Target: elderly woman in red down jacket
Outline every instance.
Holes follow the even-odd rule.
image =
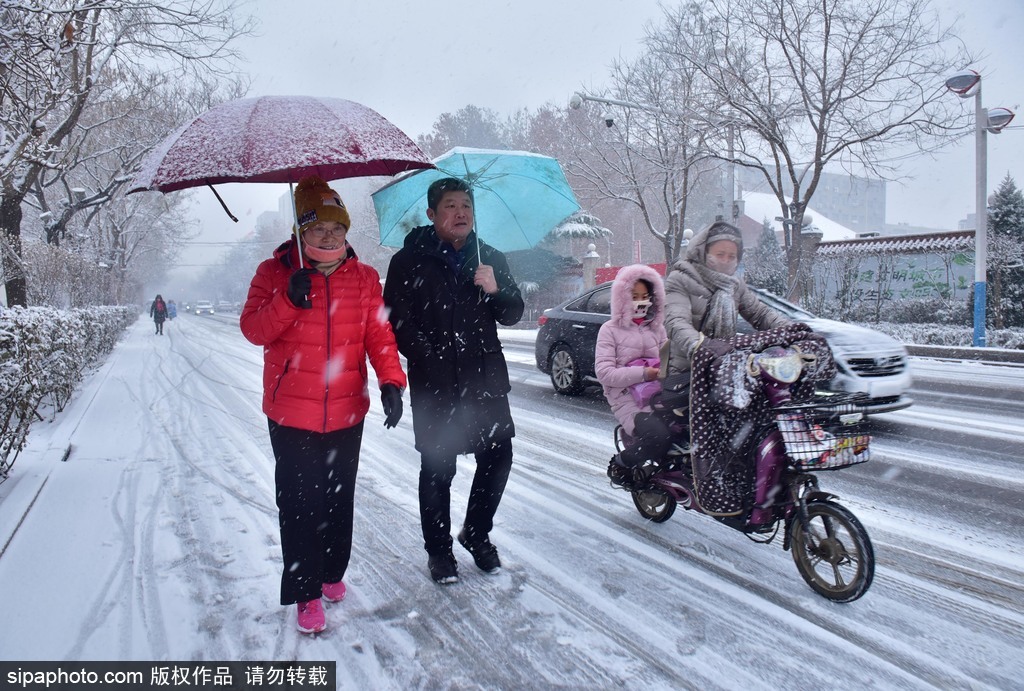
[[[275,479],[283,558],[281,604],[297,604],[297,628],[304,633],[320,632],[326,627],[321,598],[333,603],[343,599],[347,590],[343,580],[351,554],[354,491],[365,416],[369,407],[366,360],[373,366],[379,383],[386,427],[395,427],[402,414],[402,392],[407,384],[383,301],[379,276],[373,267],[360,263],[345,238],[351,221],[339,195],[317,176],[300,180],[295,192],[298,237],[284,243],[256,271],[239,321],[245,338],[264,349],[263,409],[269,420],[270,439],[275,458]],[[300,266],[299,243],[301,239],[303,261]]]
[[[647,265],[636,264],[624,267],[617,274],[611,289],[611,317],[600,329],[595,349],[595,370],[614,415],[632,441],[622,452],[612,457],[607,473],[614,485],[629,486],[636,466],[649,459],[658,458],[667,451],[671,443],[671,433],[664,414],[652,410],[648,403],[633,393],[637,385],[656,382],[659,374],[659,348],[668,340],[664,323],[665,289],[660,275]]]

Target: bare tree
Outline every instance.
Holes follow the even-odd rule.
[[[250,31],[250,21],[236,15],[236,0],[120,0],[115,3],[95,0],[0,0],[0,92],[0,224],[6,247],[3,269],[9,303],[27,305],[25,278],[20,266],[22,202],[37,185],[41,171],[62,169],[68,139],[99,92],[130,73],[144,82],[143,74],[158,74],[183,81],[202,76],[224,76],[236,57],[231,42]]]
[[[167,132],[216,104],[243,95],[248,87],[247,79],[237,78],[215,81],[196,80],[182,84],[161,75],[143,75],[141,82],[138,75],[122,71],[118,78],[95,88],[93,101],[86,105],[82,115],[67,138],[60,154],[54,156],[57,166],[42,169],[24,202],[37,208],[45,218],[45,241],[57,245],[66,237],[72,219],[84,217],[78,224],[80,232],[87,232],[98,208],[121,193],[148,152],[166,136]]]
[[[944,80],[950,71],[970,62],[970,57],[948,28],[942,28],[929,0],[707,0],[666,11],[665,23],[651,38],[659,53],[678,70],[697,70],[710,89],[717,115],[736,122],[735,162],[761,172],[779,202],[784,223],[790,299],[800,300],[802,218],[826,166],[840,166],[852,172],[880,177],[892,176],[893,152],[933,150],[966,131],[968,115],[945,93]]]
[[[721,189],[717,175],[719,166],[711,159],[705,144],[708,133],[705,123],[694,124],[694,105],[704,100],[695,69],[668,69],[664,55],[650,51],[631,62],[619,61],[613,65],[611,97],[605,100],[639,105],[635,107],[586,103],[569,117],[577,129],[573,154],[567,165],[569,172],[584,183],[585,193],[616,204],[626,204],[638,210],[647,229],[661,244],[666,262],[672,263],[679,254],[685,229],[702,186],[707,194],[717,194]]]
[[[138,294],[133,291],[155,277],[160,276],[179,253],[185,241],[198,234],[198,223],[188,217],[186,204],[172,195],[136,195],[126,196],[122,193],[103,206],[92,223],[89,238],[95,244],[98,261],[110,273],[110,284],[118,299],[114,302],[133,301]]]
[[[83,304],[104,304],[135,300],[131,290],[164,268],[179,252],[182,240],[191,237],[195,225],[185,221],[181,211],[188,203],[186,195],[172,195],[162,201],[140,206],[121,197],[141,159],[174,127],[221,101],[241,95],[248,86],[243,80],[233,79],[208,82],[197,80],[180,84],[152,76],[140,85],[127,73],[124,78],[106,88],[99,89],[67,139],[59,167],[43,169],[25,203],[38,208],[43,219],[43,238],[47,244],[63,244],[82,255],[87,264],[103,266],[103,280],[91,284],[83,295],[93,295],[98,287],[103,288],[96,301]],[[125,252],[123,244],[135,231],[159,234],[166,231],[171,234],[164,243],[167,249],[155,264],[148,263],[149,253]],[[174,224],[153,223],[149,214],[138,210],[150,208],[174,213]],[[68,282],[72,303],[78,303],[77,282]],[[30,299],[36,292],[32,282],[40,277],[28,272]],[[119,218],[124,210],[129,216]]]
[[[496,113],[489,109],[468,105],[454,113],[443,113],[433,125],[432,133],[417,138],[417,143],[430,157],[436,157],[457,146],[496,149],[507,149],[501,130],[501,123]]]
[[[29,297],[32,305],[64,308],[106,304],[104,286],[105,282],[104,271],[95,262],[89,261],[82,255],[63,247],[58,247],[44,243],[27,243],[24,249],[27,269]]]

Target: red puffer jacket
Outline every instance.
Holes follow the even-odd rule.
[[[275,250],[274,257],[260,264],[252,281],[240,319],[241,332],[251,343],[264,346],[263,410],[269,418],[282,425],[324,433],[354,426],[364,418],[369,408],[366,360],[370,360],[380,385],[391,383],[404,390],[406,379],[400,363],[396,344],[383,302],[379,276],[374,268],[359,262],[350,246],[346,261],[329,276],[314,272],[309,296],[313,309],[298,309],[287,297],[288,280],[298,262],[297,250],[292,239]]]

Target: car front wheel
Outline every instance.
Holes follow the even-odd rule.
[[[556,392],[565,395],[578,395],[584,390],[584,384],[576,356],[570,347],[563,345],[558,345],[551,356],[551,363],[550,376],[552,384]]]

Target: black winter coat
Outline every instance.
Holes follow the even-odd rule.
[[[150,316],[154,318],[155,322],[160,323],[166,320],[167,316],[167,312],[166,303],[162,300],[158,301],[155,299],[151,305]]]
[[[404,246],[392,257],[383,294],[400,352],[406,357],[416,446],[421,453],[448,455],[483,451],[515,434],[507,398],[510,387],[507,367],[497,333],[497,324],[512,326],[520,320],[525,306],[503,253],[481,242],[478,256],[475,232],[466,241],[466,259],[458,276],[442,252],[442,245],[432,225],[415,228],[407,235]],[[499,291],[489,296],[472,283],[480,262],[493,268]]]

